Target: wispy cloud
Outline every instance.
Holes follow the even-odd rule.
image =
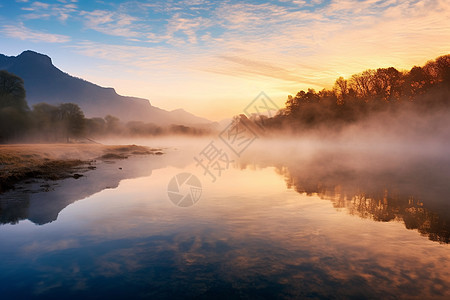
[[[173,57],[177,56],[181,60],[191,62],[178,65],[208,72],[240,77],[262,76],[303,84],[315,84],[319,86],[330,86],[336,77],[360,71],[366,68],[388,65],[409,66],[413,59],[433,57],[434,53],[448,49],[447,41],[450,36],[448,21],[450,10],[448,2],[439,0],[389,1],[367,0],[363,1],[347,0],[324,2],[319,0],[309,1],[298,1],[286,0],[281,2],[289,5],[281,5],[276,2],[256,3],[224,1],[220,3],[201,0],[188,1],[139,3],[140,13],[157,12],[162,15],[160,25],[157,29],[145,23],[144,18],[135,16],[136,8],[135,2],[123,3],[115,11],[105,10],[83,11],[81,15],[85,27],[105,34],[123,37],[137,43],[147,41],[147,45],[141,44],[132,51],[139,62],[149,53],[169,53]],[[106,51],[117,52],[123,46],[106,45],[104,49],[95,51],[98,55],[122,60],[130,54],[104,55]],[[158,55],[146,60],[167,59]],[[208,11],[198,12],[199,8],[208,8]]]
[[[138,37],[143,35],[144,33],[135,26],[134,22],[138,20],[138,18],[122,13],[104,10],[95,10],[90,12],[86,11],[79,12],[83,18],[83,22],[85,27],[105,34],[110,35],[126,37]]]
[[[67,45],[66,47],[86,56],[104,60],[105,61],[118,62],[124,65],[126,69],[133,69],[138,72],[146,70],[168,66],[173,67],[180,62],[180,55],[175,52],[176,51],[166,49],[162,47],[150,47],[107,44],[90,41],[84,41],[73,45]]]
[[[244,88],[250,81],[253,86],[266,90],[277,90],[284,95],[312,86],[317,88],[330,87],[337,77],[350,75],[368,68],[394,66],[400,69],[422,64],[429,59],[449,52],[450,25],[450,2],[446,0],[413,0],[409,1],[391,0],[335,0],[219,1],[197,0],[171,1],[134,1],[116,2],[96,1],[95,5],[70,0],[42,1],[17,4],[24,9],[20,19],[24,24],[4,26],[2,30],[5,35],[21,39],[63,42],[70,40],[69,36],[55,35],[26,27],[30,19],[49,20],[71,28],[67,31],[76,33],[68,46],[73,51],[82,55],[100,59],[109,71],[120,65],[120,69],[138,73],[143,78],[155,78],[155,74],[170,74],[169,79],[187,77],[212,82],[212,78],[232,81],[235,87]],[[206,87],[197,87],[201,94]]]
[[[55,16],[59,21],[64,22],[71,16],[77,12],[77,6],[76,1],[58,1],[61,3],[54,3],[52,4],[36,1],[30,4],[30,5],[22,7],[22,11],[28,12],[22,17],[25,19],[48,19]],[[27,0],[23,2],[28,2]]]
[[[410,2],[384,1],[332,1],[329,5],[310,10],[294,10],[267,4],[256,5],[243,4],[223,5],[218,8],[215,14],[217,22],[228,29],[218,38],[211,39],[216,51],[226,56],[237,55],[240,62],[258,61],[278,67],[292,65],[288,76],[278,76],[287,80],[298,78],[298,82],[304,84],[307,78],[323,86],[330,86],[338,75],[348,75],[372,67],[391,65],[409,68],[411,63],[423,63],[424,59],[448,52],[448,38],[450,38],[450,27],[447,20],[450,15],[449,4],[444,1],[423,0]],[[241,75],[259,72],[266,73],[269,77],[274,74],[281,75],[280,70],[271,70],[262,65],[248,64],[247,68],[241,68]],[[236,58],[229,68],[230,74],[239,74],[235,70]],[[314,68],[296,67],[306,63]],[[218,71],[223,72],[223,67],[219,67]],[[214,67],[209,69],[214,72]]]
[[[27,28],[22,24],[18,25],[5,25],[1,28],[0,32],[7,36],[7,37],[36,42],[59,43],[65,43],[70,41],[70,37],[65,35],[47,33],[34,30]]]
[[[204,30],[210,27],[213,23],[210,19],[202,17],[188,18],[184,17],[179,14],[175,14],[168,22],[167,29],[164,35],[167,43],[173,44],[182,43],[186,42],[192,44],[197,44],[200,35],[199,31]],[[177,32],[182,34],[185,36],[176,36]]]
[[[301,81],[302,82],[314,85],[317,84],[309,79],[302,76],[292,71],[279,66],[275,62],[275,64],[263,61],[259,61],[254,59],[250,59],[244,58],[237,56],[229,56],[224,55],[217,57],[227,62],[227,66],[221,70],[214,68],[208,71],[219,73],[224,75],[239,76],[256,76],[254,75],[262,76],[284,81],[289,81],[297,83]],[[231,66],[230,63],[234,63]]]

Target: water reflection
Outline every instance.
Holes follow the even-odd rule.
[[[348,149],[333,151],[321,149],[313,153],[297,153],[287,158],[276,158],[261,154],[246,157],[241,162],[240,167],[245,168],[249,166],[265,167],[275,165],[277,173],[284,177],[288,188],[293,189],[299,193],[309,195],[317,195],[321,198],[332,201],[334,207],[339,210],[345,210],[351,214],[381,222],[398,221],[403,222],[406,228],[416,230],[430,239],[442,243],[450,243],[450,159],[445,155],[404,155],[403,159],[386,152],[368,151],[348,151]]]
[[[15,224],[22,220],[27,219],[36,224],[41,225],[55,221],[61,211],[69,205],[79,200],[84,199],[101,191],[107,189],[114,189],[118,187],[120,182],[124,180],[146,176],[150,176],[153,170],[163,168],[169,165],[175,164],[182,168],[188,161],[179,159],[180,153],[171,151],[168,155],[155,157],[151,156],[141,157],[137,156],[124,160],[98,161],[96,170],[85,172],[83,177],[77,179],[71,178],[58,181],[52,181],[36,180],[19,185],[18,189],[6,192],[0,195],[0,224]]]
[[[447,168],[445,160],[424,159],[418,161],[398,162],[376,167],[360,161],[352,164],[341,155],[322,153],[296,153],[277,160],[268,155],[267,146],[260,148],[256,146],[213,184],[195,166],[190,153],[182,152],[179,159],[167,153],[167,161],[146,158],[136,163],[137,172],[122,180],[116,188],[96,192],[58,212],[57,221],[38,226],[26,220],[0,226],[0,256],[4,258],[0,267],[0,294],[7,299],[88,299],[105,298],[204,299],[254,298],[373,299],[448,299],[450,291],[448,237],[443,220],[448,217],[447,194]],[[197,204],[186,209],[175,206],[167,197],[167,184],[174,175],[181,172],[195,173],[202,181],[202,197]],[[433,242],[411,230],[405,230],[404,224],[392,220],[423,228],[427,235],[435,234],[441,243]],[[18,216],[32,220],[29,205],[15,210]],[[363,217],[358,218],[339,209]],[[439,221],[434,224],[433,213]],[[112,184],[104,182],[99,187]]]
[[[418,230],[422,234],[429,237],[430,240],[446,243],[450,243],[450,217],[446,202],[445,195],[441,196],[443,201],[441,207],[437,204],[427,206],[423,201],[431,200],[427,197],[419,198],[394,188],[393,191],[389,190],[383,185],[378,187],[379,192],[373,192],[374,186],[370,187],[372,192],[366,192],[359,186],[353,182],[346,182],[341,179],[342,183],[338,179],[334,185],[325,185],[318,182],[313,187],[311,182],[308,179],[308,186],[306,189],[301,174],[294,174],[287,168],[276,169],[281,174],[285,176],[288,188],[294,188],[298,193],[316,194],[323,199],[331,200],[335,208],[340,209],[345,209],[350,214],[380,222],[399,221],[403,222],[406,228]]]
[[[369,299],[392,298],[402,295],[406,298],[445,298],[448,294],[448,249],[443,245],[429,242],[393,223],[372,222],[337,212],[327,201],[320,201],[317,196],[305,196],[284,188],[284,181],[272,168],[233,170],[223,176],[220,185],[205,183],[204,196],[196,205],[188,209],[182,209],[172,204],[167,198],[165,186],[170,178],[181,170],[174,168],[153,170],[152,176],[123,181],[118,188],[105,190],[83,201],[78,201],[61,212],[57,221],[43,226],[35,226],[27,222],[0,227],[1,257],[7,257],[0,266],[0,292],[7,298],[93,299],[98,298],[152,298],[159,299],[300,298],[365,298]]]
[[[336,150],[332,152],[314,147],[315,152],[308,152],[308,147],[301,146],[302,152],[288,144],[282,150],[290,155],[274,155],[264,150],[269,146],[264,141],[253,145],[246,155],[236,162],[235,166],[241,169],[250,168],[262,168],[275,166],[275,172],[284,177],[287,187],[302,194],[313,195],[332,201],[334,207],[339,210],[344,210],[351,214],[381,222],[398,221],[403,222],[408,229],[415,229],[432,240],[443,243],[450,243],[450,160],[439,156],[415,156],[399,163],[384,151],[381,158],[374,152],[366,152],[361,155],[361,151]],[[174,165],[182,168],[191,163],[190,159],[195,152],[191,147],[184,145],[182,151],[169,150],[167,155],[149,159],[145,157],[134,157],[127,160],[111,162],[99,162],[99,168],[78,180],[71,178],[58,182],[26,184],[23,189],[6,193],[0,195],[0,224],[15,224],[19,221],[26,219],[40,225],[55,221],[62,210],[70,204],[95,194],[105,189],[115,189],[122,180],[152,175],[152,170]]]
[[[7,195],[0,195],[0,224],[17,224],[21,220],[27,219],[30,203],[30,193],[10,193]]]

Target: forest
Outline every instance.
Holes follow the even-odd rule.
[[[163,127],[155,124],[136,121],[124,123],[117,117],[109,115],[103,117],[86,118],[83,112],[77,104],[71,103],[62,103],[58,105],[53,105],[45,103],[39,103],[30,108],[26,100],[26,93],[23,80],[14,74],[1,69],[0,74],[0,143],[19,142],[73,142],[88,141],[94,138],[109,136],[152,136],[168,134],[179,134],[200,135],[209,133],[208,128],[198,128],[175,124]]]
[[[339,130],[350,124],[378,116],[382,117],[380,113],[388,113],[392,115],[413,111],[423,114],[450,109],[450,55],[444,55],[428,62],[423,66],[414,66],[410,71],[400,71],[393,67],[366,70],[347,79],[339,77],[331,89],[324,89],[318,92],[313,89],[298,92],[295,96],[288,95],[285,106],[272,118],[257,116],[252,117],[253,121],[272,131],[282,131],[286,133],[301,133],[314,129]],[[108,115],[104,117],[86,118],[79,106],[73,103],[62,103],[56,106],[45,103],[39,103],[30,108],[27,103],[23,79],[6,71],[2,70],[0,74],[0,143],[24,141],[51,142],[71,141],[82,138],[93,138],[110,135],[119,136],[152,136],[170,134],[205,135],[213,132],[213,128],[190,127],[182,125],[174,125],[163,127],[156,124],[135,121],[124,123],[114,116]]]
[[[428,62],[423,66],[414,66],[410,71],[400,71],[392,67],[366,70],[347,79],[340,77],[336,80],[332,89],[324,89],[318,92],[313,89],[298,92],[295,96],[288,96],[285,107],[278,112],[276,116],[271,118],[254,116],[253,121],[263,123],[264,127],[274,130],[289,130],[294,133],[317,129],[338,130],[350,124],[384,113],[396,114],[413,111],[421,113],[430,113],[440,110],[447,110],[450,106],[450,55],[444,55]]]

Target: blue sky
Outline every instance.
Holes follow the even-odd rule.
[[[407,69],[450,51],[450,2],[445,0],[382,1],[370,0],[334,0],[222,1],[195,0],[173,1],[113,1],[57,0],[50,1],[12,0],[0,2],[0,52],[7,55],[17,55],[28,48],[49,55],[56,66],[69,73],[101,85],[114,87],[119,93],[147,98],[155,105],[167,109],[183,108],[194,113],[217,120],[240,112],[260,91],[264,91],[281,106],[288,95],[301,89],[331,87],[337,77],[346,76],[371,68],[390,66]]]

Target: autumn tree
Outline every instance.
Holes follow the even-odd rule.
[[[340,104],[344,103],[349,93],[349,90],[348,81],[342,77],[339,77],[335,82],[333,89],[333,90],[338,98]]]
[[[365,100],[366,102],[370,100],[370,98],[373,94],[374,89],[373,88],[374,79],[375,75],[375,71],[373,70],[367,70],[363,72],[362,73],[353,75],[350,80],[350,87],[356,92],[356,96],[360,98]]]
[[[400,71],[393,67],[368,70],[352,76],[348,80],[340,76],[331,90],[326,89],[316,92],[312,89],[299,91],[295,96],[289,95],[286,102],[286,107],[280,110],[276,116],[265,121],[270,126],[281,129],[284,125],[297,129],[325,126],[339,128],[343,125],[365,119],[377,113],[383,112],[396,113],[401,109],[411,110],[410,103],[414,103],[415,109],[420,110],[450,109],[450,55],[444,55],[427,63],[424,67],[415,66],[409,71]]]
[[[450,83],[450,55],[446,55],[437,58],[436,60],[430,61],[423,67],[424,72],[431,78],[433,84],[439,84],[443,83],[449,85]]]
[[[372,88],[375,96],[380,100],[388,101],[400,98],[401,73],[396,69],[391,67],[389,68],[380,68],[376,70],[372,79]]]
[[[418,95],[423,94],[428,88],[430,83],[430,76],[426,73],[422,67],[414,66],[405,77],[404,85],[402,89],[404,90],[406,96],[411,100]]]

